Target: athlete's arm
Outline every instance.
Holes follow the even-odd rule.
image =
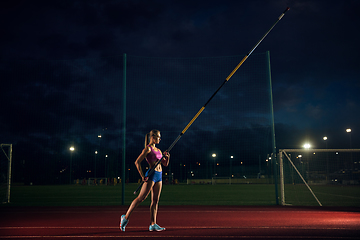
[[[140,155],[138,157],[135,162],[135,165],[143,181],[145,181],[145,177],[141,167],[141,163],[145,158],[151,150],[149,147],[145,147],[142,151]]]

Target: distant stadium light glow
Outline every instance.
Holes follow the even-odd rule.
[[[306,149],[308,149],[312,146],[308,143],[306,143],[306,145],[305,143],[303,147]]]

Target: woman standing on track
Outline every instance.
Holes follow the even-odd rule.
[[[120,230],[125,232],[125,228],[133,211],[134,211],[139,204],[145,200],[150,192],[151,191],[150,219],[149,231],[162,231],[166,229],[156,224],[156,219],[158,207],[158,203],[162,187],[162,168],[161,164],[158,164],[153,173],[148,177],[148,173],[153,167],[158,160],[162,158],[163,154],[159,149],[155,147],[155,144],[159,144],[161,137],[159,130],[151,130],[150,133],[147,133],[145,139],[145,147],[141,153],[136,160],[135,164],[140,175],[144,183],[137,198],[134,199],[126,213],[126,214],[121,216],[120,223]],[[149,169],[144,175],[141,167],[141,163],[145,158],[149,165]],[[170,157],[170,153],[164,152],[164,158],[161,163],[166,167],[168,166]]]

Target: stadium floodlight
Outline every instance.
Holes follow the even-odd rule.
[[[311,145],[308,143],[307,143],[302,146],[306,149],[310,149]]]

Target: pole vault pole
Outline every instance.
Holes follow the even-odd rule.
[[[291,8],[287,7],[284,12],[280,15],[276,21],[262,37],[252,48],[240,62],[228,76],[225,80],[202,107],[182,131],[167,150],[164,152],[170,152],[171,150],[180,139],[185,133],[188,129],[203,111],[207,105],[213,98],[218,92],[230,79],[246,60],[252,53],[268,34],[282,18],[285,14],[285,13]],[[165,158],[164,156],[159,160],[158,160],[150,171],[149,170],[148,176],[149,176],[154,172],[157,165],[161,163],[161,161]],[[135,195],[137,192],[141,187],[144,182],[143,180],[140,185],[138,187],[134,192]]]

